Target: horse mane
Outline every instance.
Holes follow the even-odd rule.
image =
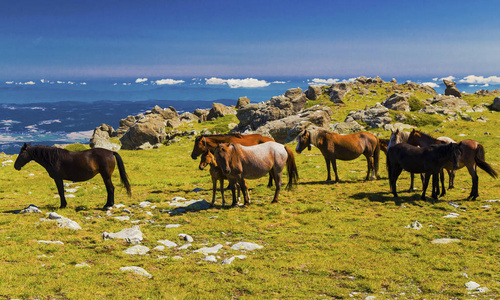
[[[33,159],[41,164],[50,166],[54,168],[56,164],[62,157],[66,156],[70,152],[67,150],[55,147],[42,145],[37,145],[35,146],[31,146],[27,148],[28,152]]]
[[[415,130],[414,129],[415,133],[419,133],[421,135],[426,138],[434,139],[435,140],[436,138],[429,134],[419,130]]]
[[[317,128],[307,129],[310,135],[310,143],[316,146],[318,145],[318,137],[324,137],[331,132],[325,129],[320,127],[315,127]]]
[[[216,134],[204,135],[200,135],[196,138],[197,140],[206,137],[206,138],[217,137],[236,137],[240,138],[243,136],[239,133],[230,133],[228,134]]]

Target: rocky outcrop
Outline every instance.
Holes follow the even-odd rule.
[[[295,114],[305,108],[307,101],[307,99],[300,88],[288,90],[284,95],[274,97],[265,103],[253,104],[249,104],[238,110],[236,115],[240,122],[238,126],[233,130],[242,132],[247,131],[254,131],[269,122],[285,118]]]
[[[150,114],[143,117],[130,127],[126,134],[119,139],[122,144],[122,148],[127,150],[131,150],[140,149],[141,145],[148,143],[151,145],[155,145],[164,141],[166,137],[165,129],[166,123],[162,116],[158,114]]]
[[[114,129],[110,126],[106,124],[101,124],[99,127],[95,128],[92,137],[90,138],[89,145],[92,148],[102,148],[107,149],[112,151],[116,151],[120,150],[121,146],[119,144],[113,143],[109,139],[115,135]]]
[[[192,113],[199,118],[199,123],[207,121],[207,117],[209,113],[210,109],[197,109]]]
[[[491,106],[490,105],[490,109],[496,111],[500,111],[500,97],[496,97],[493,102]]]
[[[246,97],[240,97],[240,99],[239,97],[236,105],[236,109],[239,109],[243,107],[248,104],[250,104],[250,99],[249,99]]]
[[[283,143],[292,142],[303,129],[311,125],[328,129],[333,112],[329,107],[323,106],[315,106],[308,109],[303,110],[297,114],[292,115],[281,119],[269,122],[259,128],[254,132],[263,135],[272,137],[276,142]]]
[[[236,114],[236,110],[232,107],[228,107],[222,104],[218,103],[213,103],[212,106],[207,116],[207,120],[210,121],[217,119],[217,118],[232,114]]]
[[[357,122],[352,120],[352,121],[347,122],[335,123],[330,125],[330,130],[337,133],[342,134],[350,134],[358,132],[365,130],[365,127],[364,127]]]
[[[389,109],[399,111],[410,111],[409,99],[411,95],[411,94],[407,93],[403,93],[399,94],[395,93],[390,96],[384,101],[382,103],[383,106]]]
[[[376,105],[370,108],[364,110],[352,111],[350,112],[344,122],[360,121],[368,125],[372,128],[378,128],[382,127],[386,124],[391,123],[392,119],[389,115],[389,109],[385,107],[378,103]]]
[[[463,100],[454,96],[438,95],[431,99],[424,100],[431,105],[429,105],[419,110],[419,113],[434,114],[440,114],[444,115],[453,114],[456,112],[460,112],[462,108],[469,107],[469,104]]]
[[[443,83],[444,83],[446,87],[445,91],[445,95],[458,97],[459,98],[463,97],[462,96],[461,92],[456,88],[456,83],[452,81],[444,79],[443,78]]]
[[[322,87],[317,85],[310,85],[305,93],[306,97],[310,100],[317,100],[322,93]]]
[[[331,86],[329,96],[331,101],[337,104],[344,104],[343,100],[345,96],[348,92],[352,90],[352,83],[336,83]]]

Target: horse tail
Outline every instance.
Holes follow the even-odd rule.
[[[478,166],[487,173],[494,178],[497,178],[498,176],[497,172],[485,161],[485,154],[484,147],[480,144],[478,144],[475,156],[475,161]]]
[[[122,183],[125,187],[129,196],[131,196],[131,187],[129,182],[127,172],[126,174],[125,167],[123,161],[121,157],[118,153],[113,151],[113,155],[114,155],[118,166],[120,177]]]
[[[286,151],[287,151],[288,156],[286,161],[289,180],[286,189],[290,190],[293,186],[294,185],[296,185],[299,177],[297,168],[293,151],[288,147],[284,146]]]
[[[380,141],[378,137],[376,137],[377,139],[377,143],[373,154],[374,164],[374,169],[376,178],[378,179],[379,177],[378,173],[380,156]]]

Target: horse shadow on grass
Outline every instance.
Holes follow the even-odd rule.
[[[395,197],[389,192],[361,192],[351,195],[352,198],[358,200],[363,200],[367,199],[370,201],[383,203],[392,202],[396,205],[408,204],[420,207],[424,207],[421,204],[417,203],[420,199],[420,194],[412,194],[407,196],[403,196]]]

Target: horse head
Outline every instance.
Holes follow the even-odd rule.
[[[452,160],[453,169],[456,170],[460,168],[459,164],[462,153],[462,152],[460,144],[454,143],[450,143],[451,146]]]
[[[409,144],[415,146],[420,146],[419,139],[420,141],[420,136],[419,132],[414,129],[413,129],[409,135],[407,142]]]
[[[28,152],[28,149],[31,145],[31,143],[25,144],[27,143],[24,143],[16,160],[14,164],[14,168],[19,171],[25,165],[33,159]]]
[[[220,166],[221,171],[226,175],[230,173],[231,173],[231,166],[230,168],[231,161],[231,157],[232,153],[234,150],[234,145],[227,143],[222,143],[217,146],[217,147],[215,151],[215,159],[218,166]]]
[[[300,154],[307,146],[308,150],[311,150],[311,142],[310,133],[308,130],[304,129],[297,137],[298,144],[297,145],[295,151]]]
[[[394,145],[397,144],[401,143],[403,142],[402,135],[398,128],[396,131],[391,130],[391,134],[387,148],[389,148]]]
[[[197,159],[198,156],[202,154],[205,150],[206,146],[206,140],[204,136],[200,136],[196,137],[193,150],[191,154],[192,159]]]
[[[210,164],[215,164],[215,160],[214,155],[210,152],[212,151],[205,151],[201,156],[199,167],[200,170],[204,170],[205,167]]]

